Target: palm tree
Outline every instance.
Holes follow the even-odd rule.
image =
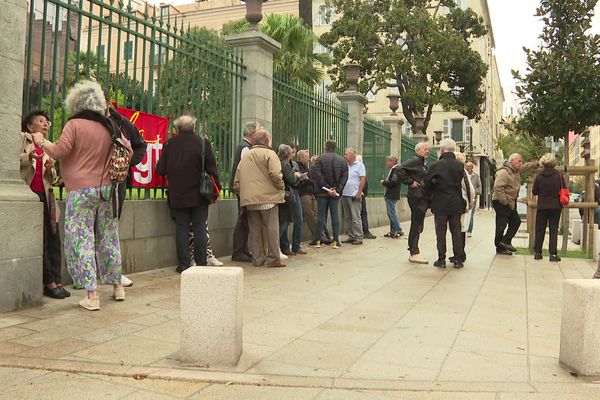
[[[330,65],[331,61],[328,54],[313,54],[313,47],[318,41],[317,35],[309,28],[303,24],[303,20],[297,16],[284,14],[270,14],[259,25],[259,30],[282,44],[280,49],[274,56],[274,71],[284,72],[291,77],[311,85],[322,83],[326,72],[315,64],[319,63],[325,66]],[[223,26],[222,33],[224,35],[246,31],[250,29],[250,25],[241,21],[232,21]]]

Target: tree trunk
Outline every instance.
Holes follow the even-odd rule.
[[[298,11],[299,9],[299,15],[303,20],[305,25],[309,27],[312,31],[313,24],[312,23],[312,0],[299,0]]]
[[[566,253],[569,237],[569,208],[563,208],[562,213],[562,221],[563,225],[562,230],[563,234],[562,239],[562,251]],[[569,164],[569,141],[568,143],[569,136],[568,132],[565,134],[563,150],[564,148],[564,163],[565,169],[566,171]],[[564,177],[566,185],[568,186],[569,180],[569,176],[568,172],[565,172]]]

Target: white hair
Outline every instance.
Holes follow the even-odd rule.
[[[357,161],[363,162],[363,159],[361,154],[357,154],[356,156],[356,160],[359,160]]]
[[[417,152],[422,148],[426,146],[429,146],[429,143],[425,142],[420,142],[415,145],[415,152]]]
[[[96,112],[104,115],[106,107],[106,102],[104,94],[100,85],[96,82],[84,80],[75,84],[69,91],[65,100],[65,106],[68,112],[75,114],[85,110]]]
[[[441,140],[440,145],[440,150],[443,152],[454,152],[456,148],[456,143],[453,139],[449,138],[446,138]]]
[[[184,115],[179,117],[174,121],[173,125],[177,130],[179,132],[194,132],[196,124],[196,118],[190,116]]]
[[[457,161],[461,162],[463,165],[466,164],[466,157],[464,153],[460,152],[454,152],[455,156]]]
[[[522,156],[518,153],[514,153],[509,156],[508,161],[509,163],[513,161],[516,158],[522,158]]]

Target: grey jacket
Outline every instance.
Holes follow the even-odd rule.
[[[481,195],[482,189],[482,184],[479,176],[477,173],[473,172],[469,176],[474,189],[475,189],[475,194],[480,195]]]

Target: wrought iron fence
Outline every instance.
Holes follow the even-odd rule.
[[[241,93],[245,67],[241,56],[214,34],[203,29],[184,27],[182,19],[167,14],[163,10],[146,4],[111,0],[29,0],[29,7],[23,113],[35,108],[47,110],[52,122],[50,138],[57,139],[68,117],[63,107],[67,89],[74,83],[82,79],[94,79],[109,89],[112,97],[120,106],[167,117],[189,114],[196,117],[202,127],[200,134],[209,135],[218,161],[222,181],[227,182],[230,176],[232,155],[241,134]],[[134,197],[163,197],[155,189],[154,193],[129,193]]]
[[[391,132],[390,128],[385,126],[382,122],[366,118],[364,120],[363,161],[366,167],[367,177],[369,184],[369,195],[384,195],[384,187],[378,183],[379,181],[386,178],[388,170],[386,164],[385,158],[390,154]]]
[[[308,149],[311,155],[322,153],[324,141],[331,139],[336,140],[338,153],[342,155],[347,143],[347,130],[349,121],[347,108],[328,94],[318,92],[313,87],[293,80],[281,73],[275,73],[273,83],[273,120],[272,135],[274,149],[279,144],[291,142],[296,143],[300,149]]]

